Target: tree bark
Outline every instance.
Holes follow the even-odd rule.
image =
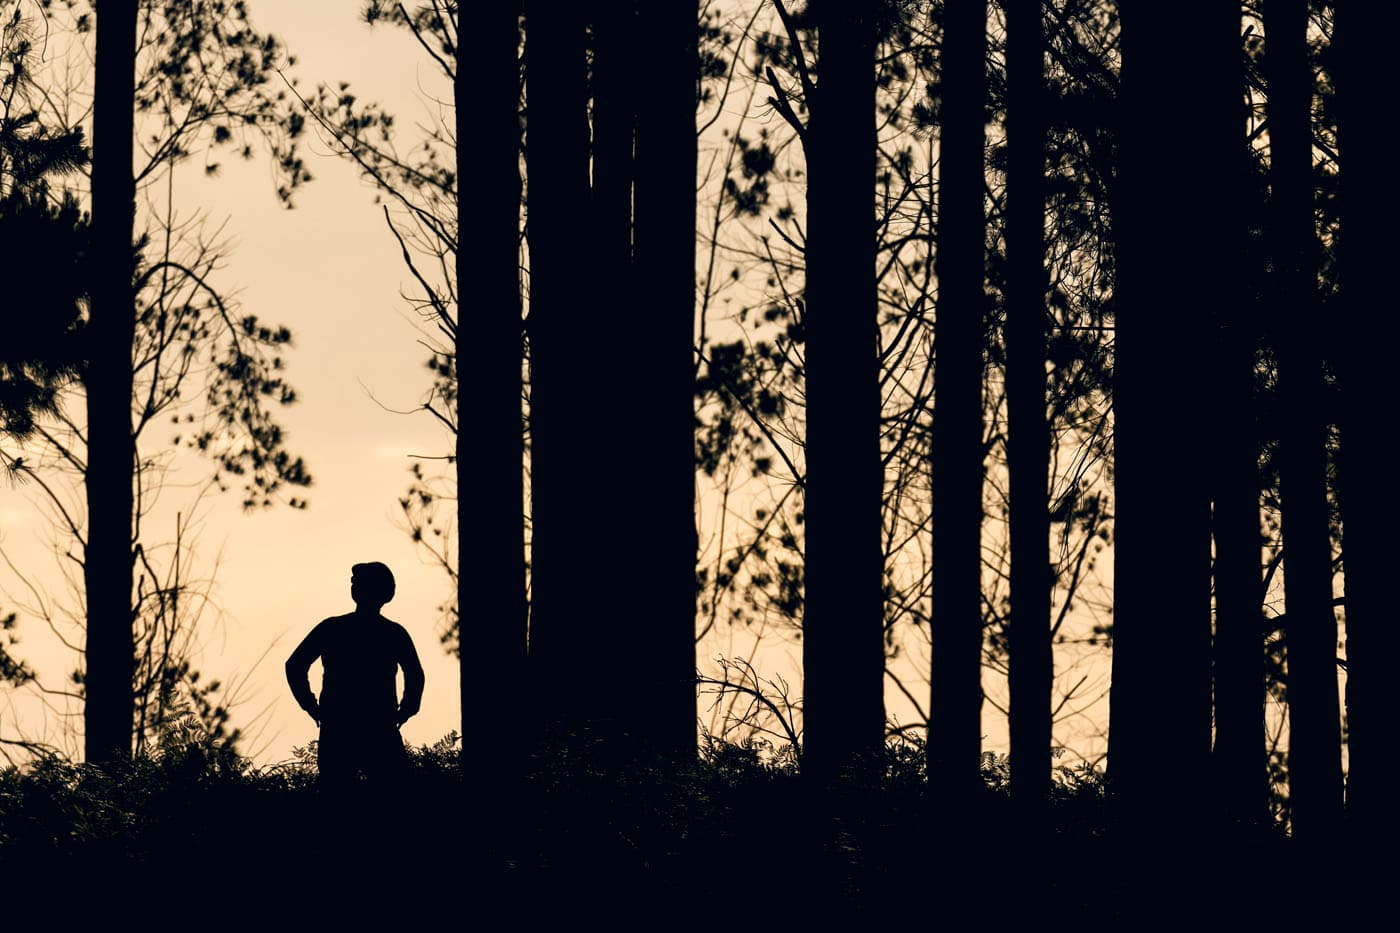
[[[634,340],[628,371],[633,383],[626,397],[636,400],[638,423],[646,426],[652,458],[635,476],[639,501],[646,503],[645,544],[636,549],[637,596],[628,614],[627,639],[635,654],[629,666],[640,674],[641,697],[633,706],[653,748],[682,760],[694,756],[696,747],[695,624],[696,562],[694,413],[696,240],[698,13],[695,2],[642,3],[639,23],[645,80],[635,82],[639,93],[635,144],[634,247]]]
[[[1196,286],[1171,287],[1191,274],[1181,259],[1212,210],[1193,173],[1184,166],[1180,151],[1167,141],[1194,130],[1200,121],[1195,79],[1181,61],[1181,49],[1194,46],[1194,25],[1211,0],[1184,7],[1136,1],[1122,5],[1122,72],[1117,201],[1113,216],[1118,247],[1114,308],[1114,609],[1109,766],[1122,817],[1141,830],[1153,814],[1175,820],[1196,819],[1198,785],[1176,776],[1208,774],[1211,745],[1210,500],[1202,452],[1209,435],[1201,425],[1202,380],[1182,373],[1182,362],[1210,354],[1191,338],[1198,331],[1181,317],[1194,312]]]
[[[87,366],[84,378],[88,426],[88,460],[85,478],[88,504],[88,533],[84,555],[86,601],[85,754],[89,763],[110,764],[130,758],[132,752],[134,647],[132,629],[133,508],[132,353],[135,325],[133,278],[135,190],[133,171],[134,88],[137,4],[134,0],[112,0],[103,4],[98,22],[93,113],[94,154],[92,182],[93,270]]]
[[[600,575],[605,551],[592,540],[600,531],[591,522],[591,501],[608,495],[596,485],[598,449],[591,427],[616,401],[597,394],[597,360],[591,352],[596,306],[588,300],[591,258],[588,99],[584,6],[529,1],[526,5],[527,139],[527,217],[530,267],[527,329],[530,355],[531,600],[529,641],[532,693],[543,725],[571,729],[590,719],[604,680],[614,672],[597,668],[597,624],[608,619]]]
[[[882,470],[879,445],[880,418],[875,281],[875,82],[873,14],[861,5],[824,0],[811,6],[818,28],[818,78],[809,98],[810,118],[805,146],[808,173],[805,307],[806,467],[805,603],[803,629],[804,772],[820,785],[849,772],[859,778],[880,754],[884,737],[883,555],[881,545]]]
[[[1042,0],[1009,0],[1007,7],[1007,203],[1006,388],[1008,412],[1008,463],[1010,490],[1010,598],[1009,667],[1012,794],[1022,802],[1034,804],[1047,800],[1050,791],[1052,728],[1051,698],[1054,664],[1050,630],[1049,506],[1048,499],[1050,436],[1046,413],[1045,198],[1046,145]]]
[[[519,0],[484,5],[474,12],[475,39],[472,54],[458,56],[455,80],[459,235],[456,259],[458,307],[455,355],[458,388],[456,441],[459,623],[463,751],[482,749],[495,768],[511,769],[519,756],[514,741],[519,725],[496,709],[518,690],[525,674],[528,609],[525,579],[522,402],[523,334],[520,293],[520,133]]]
[[[982,411],[983,343],[985,332],[985,257],[984,156],[986,21],[986,0],[949,0],[944,5],[936,270],[938,281],[932,471],[932,658],[929,736],[929,777],[934,793],[952,808],[974,799],[981,788],[980,757],[982,691],[980,683],[982,632],[980,540],[983,484]]]
[[[1306,0],[1269,0],[1265,8],[1267,100],[1270,146],[1272,288],[1281,413],[1280,467],[1290,733],[1289,778],[1293,831],[1300,840],[1325,841],[1340,826],[1342,787],[1337,667],[1337,624],[1332,605],[1331,549],[1327,489],[1326,417],[1323,410],[1324,370],[1318,343],[1311,112],[1313,81],[1307,46],[1308,8]]]
[[[1265,680],[1261,576],[1259,436],[1253,405],[1254,372],[1260,322],[1244,283],[1245,230],[1243,194],[1250,186],[1243,89],[1244,82],[1240,10],[1229,4],[1206,5],[1199,13],[1194,73],[1201,86],[1196,102],[1203,119],[1197,136],[1208,156],[1194,161],[1205,202],[1212,205],[1212,222],[1198,228],[1201,281],[1215,283],[1213,309],[1215,341],[1212,365],[1213,430],[1212,478],[1215,610],[1214,692],[1215,710],[1214,774],[1218,808],[1228,822],[1261,827],[1268,818],[1269,791],[1264,720]]]
[[[1388,432],[1382,428],[1393,416],[1393,374],[1378,355],[1400,344],[1400,331],[1394,309],[1391,240],[1380,232],[1389,229],[1397,214],[1387,121],[1379,117],[1390,108],[1390,46],[1400,12],[1391,4],[1337,3],[1331,59],[1338,94],[1342,233],[1339,246],[1344,322],[1340,365],[1344,399],[1341,458],[1346,640],[1346,710],[1348,762],[1346,800],[1348,822],[1360,835],[1377,842],[1395,837],[1400,819],[1390,800],[1388,782],[1397,769],[1395,746],[1386,723],[1393,692],[1391,664],[1400,654],[1400,627],[1394,623],[1390,589],[1393,529],[1400,523],[1394,495]]]

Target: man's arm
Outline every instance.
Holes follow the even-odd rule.
[[[321,635],[324,623],[316,626],[297,647],[287,661],[285,667],[287,680],[298,705],[304,710],[319,724],[321,719],[319,703],[310,686],[309,677],[310,666],[321,654]]]
[[[401,640],[398,661],[404,672],[404,694],[397,713],[397,723],[401,726],[410,718],[419,712],[425,681],[424,673],[411,638],[405,629],[400,627]]]

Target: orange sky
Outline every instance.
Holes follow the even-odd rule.
[[[242,750],[264,764],[284,759],[315,736],[314,724],[294,704],[282,676],[282,661],[319,619],[349,610],[349,566],[358,561],[383,560],[398,578],[398,595],[384,613],[407,627],[417,644],[428,678],[422,713],[406,725],[403,735],[414,743],[433,742],[459,726],[458,667],[437,644],[438,605],[447,597],[447,582],[395,524],[408,478],[408,453],[437,454],[451,441],[431,416],[394,414],[421,404],[429,378],[413,312],[400,294],[416,290],[370,189],[349,165],[312,139],[306,161],[316,179],[301,191],[291,212],[278,203],[266,157],[244,163],[223,153],[219,178],[206,179],[200,154],[176,172],[175,199],[183,215],[200,211],[232,241],[218,287],[236,296],[242,312],[291,327],[296,344],[286,356],[287,377],[301,401],[278,415],[294,453],[304,456],[315,481],[304,513],[283,508],[244,516],[236,490],[208,504],[196,556],[207,566],[219,560],[215,597],[223,621],[206,626],[198,666],[210,677],[243,682],[233,720],[249,734]],[[392,27],[367,28],[358,18],[359,0],[248,0],[256,28],[279,35],[299,61],[292,72],[305,87],[348,80],[359,99],[384,101],[405,133],[430,117],[430,96],[449,90],[411,37]],[[23,490],[0,485],[0,544],[22,570],[59,597],[64,588],[46,541],[53,536]],[[758,657],[763,674],[784,677],[800,693],[799,647],[779,630],[721,630],[697,651],[703,668],[716,656]],[[38,620],[21,616],[19,655],[60,682],[75,663]],[[39,723],[33,708],[14,707],[9,693],[0,691],[0,727],[10,734],[15,717],[52,737],[62,723]],[[1057,729],[1057,738],[1094,754],[1100,715]],[[168,527],[176,510],[189,510],[188,489],[172,488],[147,526]],[[914,644],[903,660],[912,690],[926,692],[927,653]],[[727,109],[761,125],[776,119],[760,100],[734,100]],[[15,608],[24,587],[0,564],[0,611]],[[983,712],[989,747],[1004,746],[1004,723],[989,707]],[[195,483],[209,472],[207,462],[184,459],[175,483]],[[713,540],[716,511],[701,499],[701,549]],[[890,715],[909,721],[908,704],[890,689]],[[738,308],[725,305],[712,312],[712,325]],[[710,720],[708,698],[700,706],[702,720]],[[701,171],[717,170],[707,155]]]
[[[451,443],[431,416],[387,413],[420,405],[430,377],[410,309],[399,294],[413,287],[370,189],[323,145],[313,143],[308,162],[316,180],[301,193],[292,212],[279,205],[265,156],[246,163],[223,156],[220,177],[206,181],[199,155],[179,170],[174,183],[177,208],[186,215],[200,210],[233,241],[218,287],[235,295],[242,311],[289,326],[295,335],[286,373],[301,401],[277,415],[289,434],[289,448],[305,458],[315,481],[304,513],[284,508],[244,516],[236,489],[210,503],[195,557],[207,565],[219,559],[215,596],[223,623],[206,625],[199,668],[226,681],[246,679],[234,720],[250,734],[243,748],[263,764],[288,758],[292,748],[314,738],[315,726],[295,705],[282,678],[282,661],[319,619],[349,610],[349,567],[354,562],[382,559],[396,574],[399,593],[383,612],[408,627],[427,671],[423,711],[402,730],[413,743],[433,742],[459,726],[457,664],[440,649],[436,627],[448,584],[395,525],[398,499],[408,484],[408,453],[437,454]],[[363,98],[381,100],[396,111],[406,129],[425,112],[421,94],[434,80],[412,40],[384,27],[371,30],[356,19],[357,2],[254,0],[249,5],[257,28],[280,35],[297,58],[302,84],[349,80]],[[44,521],[25,496],[30,490],[0,485],[0,542],[13,561],[56,599],[65,598]],[[75,664],[41,622],[21,615],[18,654],[60,681]],[[171,488],[147,528],[169,525],[176,510],[189,510],[189,490]],[[0,701],[0,719],[8,735],[15,716],[52,736],[56,720],[40,727],[34,709],[17,709],[8,695]],[[13,574],[0,567],[0,608],[13,609],[25,592]],[[175,481],[194,483],[207,473],[206,462],[183,460]]]

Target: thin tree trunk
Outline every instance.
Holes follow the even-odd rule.
[[[1331,547],[1327,495],[1323,365],[1315,334],[1318,320],[1311,124],[1312,76],[1307,47],[1308,7],[1306,0],[1268,0],[1265,15],[1272,200],[1272,295],[1276,333],[1281,411],[1280,468],[1290,730],[1289,775],[1293,830],[1300,839],[1325,841],[1338,827],[1343,807],[1337,669],[1337,625],[1332,604]]]
[[[519,0],[500,0],[473,12],[474,40],[472,55],[459,55],[455,86],[456,111],[459,244],[457,255],[458,309],[455,354],[459,390],[456,445],[459,621],[462,723],[463,749],[483,750],[492,762],[490,770],[512,769],[519,756],[513,742],[520,727],[493,707],[518,690],[525,673],[528,607],[525,582],[522,405],[522,332],[519,265],[520,194],[520,135]]]
[[[982,390],[985,290],[984,134],[986,27],[986,0],[947,0],[944,11],[936,269],[938,280],[932,474],[932,659],[929,737],[929,778],[938,797],[953,808],[975,798],[981,786],[980,755],[982,692],[980,682],[982,638],[980,534],[982,517],[983,457]]]
[[[1109,767],[1122,816],[1140,830],[1151,814],[1167,813],[1174,822],[1196,817],[1198,785],[1177,776],[1207,774],[1211,745],[1210,501],[1203,461],[1207,433],[1201,425],[1202,380],[1182,371],[1183,362],[1210,355],[1191,339],[1197,326],[1188,319],[1207,280],[1194,281],[1181,256],[1195,241],[1201,221],[1213,211],[1177,149],[1163,140],[1198,126],[1197,96],[1176,81],[1192,81],[1180,58],[1182,48],[1191,47],[1197,15],[1214,0],[1190,5],[1136,2],[1123,4],[1119,175],[1114,221],[1118,249],[1115,293],[1114,390],[1114,608]]]
[[[1012,793],[1021,801],[1033,804],[1047,799],[1050,790],[1052,729],[1051,692],[1054,665],[1050,631],[1050,600],[1048,479],[1050,436],[1046,414],[1045,199],[1044,46],[1041,0],[1009,0],[1007,7],[1007,144],[1008,148],[1006,382],[1008,413],[1008,462],[1010,489],[1010,604],[1009,663]]]
[[[644,39],[645,81],[638,82],[640,105],[637,117],[635,184],[635,321],[642,343],[633,354],[629,378],[636,380],[626,396],[636,400],[638,423],[644,424],[653,459],[636,474],[638,500],[646,504],[646,545],[636,548],[636,598],[628,626],[642,693],[635,705],[654,748],[682,759],[694,756],[696,745],[695,624],[696,560],[694,416],[694,377],[697,153],[695,116],[698,68],[698,14],[695,2],[642,3],[639,30]]]
[[[579,302],[576,313],[597,315],[587,333],[579,333],[573,352],[594,359],[589,374],[592,395],[608,408],[626,408],[628,418],[593,416],[589,442],[598,452],[627,450],[639,425],[654,426],[649,419],[638,417],[632,402],[646,382],[635,378],[630,342],[638,328],[635,284],[633,280],[633,169],[636,114],[635,47],[635,12],[632,0],[589,0],[588,9],[591,44],[591,212],[579,239],[590,252],[589,268],[582,293],[593,300]],[[605,598],[614,609],[591,616],[589,643],[576,645],[579,650],[593,649],[588,662],[607,681],[636,684],[649,668],[647,626],[637,621],[649,608],[631,593],[619,599],[618,582],[642,578],[632,567],[637,549],[635,527],[614,517],[619,500],[634,494],[619,481],[618,473],[633,471],[606,467],[608,455],[591,454],[578,459],[579,499],[574,527],[589,529],[589,541],[576,540],[575,547],[580,562],[593,561],[591,602],[600,607]],[[616,765],[624,765],[645,733],[644,715],[652,698],[633,687],[615,689],[598,684],[591,687],[586,718]],[[596,563],[599,555],[612,555],[606,563]]]
[[[92,199],[94,267],[85,386],[87,399],[88,459],[85,477],[88,503],[88,534],[83,561],[87,609],[86,654],[85,752],[88,762],[103,764],[129,759],[132,754],[134,650],[132,627],[132,552],[134,443],[131,420],[132,388],[132,349],[135,325],[133,281],[133,227],[134,223],[133,126],[137,3],[133,0],[104,1],[98,23],[95,82]]]
[[[1212,220],[1198,231],[1201,281],[1214,282],[1215,354],[1213,365],[1214,432],[1212,481],[1216,625],[1214,664],[1215,725],[1214,770],[1219,809],[1230,822],[1261,827],[1266,819],[1269,793],[1264,718],[1265,683],[1261,588],[1259,436],[1252,401],[1259,320],[1243,282],[1245,234],[1242,193],[1249,188],[1240,9],[1227,3],[1201,9],[1194,72],[1202,88],[1195,102],[1203,117],[1198,137],[1209,157],[1199,159],[1197,177],[1207,203],[1213,205]]]
[[[809,177],[805,299],[807,436],[805,610],[803,629],[804,771],[819,784],[868,765],[882,748],[884,734],[882,557],[880,531],[882,480],[879,446],[879,399],[876,340],[874,186],[875,135],[873,26],[869,14],[854,4],[824,2],[813,7],[818,23],[819,61],[806,148]]]

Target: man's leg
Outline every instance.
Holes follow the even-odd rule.
[[[354,781],[356,769],[354,759],[353,735],[340,724],[322,724],[318,746],[318,766],[319,776],[318,785],[323,793],[336,794],[345,791]]]
[[[394,724],[385,724],[367,732],[364,738],[365,770],[368,777],[386,791],[395,792],[405,776],[409,761],[399,730]]]
[[[365,838],[386,877],[408,870],[409,866],[402,862],[408,848],[403,842],[411,821],[407,814],[412,808],[405,781],[408,761],[398,729],[393,723],[366,728],[359,738],[360,761],[366,776],[364,792],[358,799],[358,812]]]

